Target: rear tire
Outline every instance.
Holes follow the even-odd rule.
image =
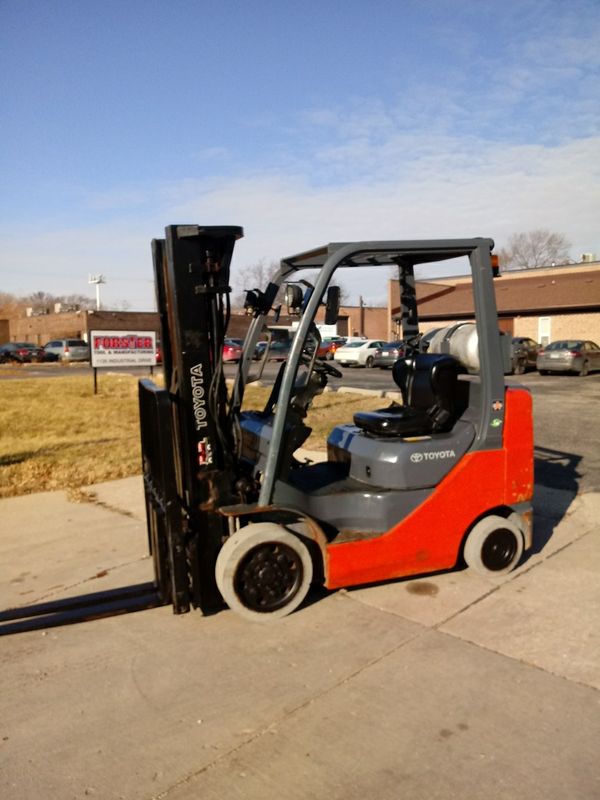
[[[498,577],[509,573],[519,564],[524,548],[524,540],[522,532],[510,519],[506,519],[497,515],[490,515],[477,522],[469,533],[465,543],[463,555],[468,566],[480,574],[489,577]]]
[[[514,370],[513,371],[515,375],[520,375],[524,374],[526,370],[526,366],[525,361],[521,360],[518,360],[515,364]]]
[[[374,364],[374,360],[373,356],[368,356],[365,363],[365,366],[370,369],[371,368],[373,368]]]
[[[273,523],[264,522],[246,526],[227,539],[218,555],[215,571],[217,585],[227,605],[240,616],[256,622],[266,622],[286,616],[297,608],[305,598],[311,583],[313,574],[312,559],[307,547],[300,538],[281,526]]]
[[[589,371],[589,363],[586,359],[584,361],[580,368],[579,373],[578,373],[580,377],[584,377],[588,375]]]

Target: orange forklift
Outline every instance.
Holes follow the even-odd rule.
[[[532,401],[527,388],[504,385],[510,357],[508,338],[498,332],[490,238],[413,241],[367,241],[331,244],[283,259],[269,286],[246,293],[246,311],[253,316],[231,394],[224,379],[221,349],[228,322],[229,271],[234,242],[244,234],[239,227],[168,226],[165,238],[152,243],[165,355],[165,389],[143,380],[139,386],[149,535],[159,594],[178,614],[196,606],[206,612],[225,604],[248,619],[265,621],[287,615],[302,603],[313,581],[333,589],[451,569],[464,563],[484,574],[495,577],[513,569],[532,542],[533,448]],[[403,401],[375,411],[355,413],[354,419],[335,427],[328,436],[326,462],[309,464],[295,455],[311,433],[305,419],[314,397],[343,375],[333,364],[316,356],[322,339],[314,320],[322,305],[329,325],[338,319],[339,290],[333,281],[338,268],[372,268],[382,266],[398,269],[405,354],[391,370]],[[414,277],[414,268],[455,259],[468,260],[472,273],[475,323],[448,326],[429,338],[426,353],[421,345]],[[287,361],[282,364],[265,408],[260,411],[242,411],[245,388],[256,371],[252,356],[282,286],[286,305],[298,322]]]
[[[139,393],[143,467],[149,544],[154,570],[152,582],[0,612],[0,635],[90,619],[170,603],[177,615],[195,608],[210,614],[226,605],[247,619],[262,622],[285,616],[302,604],[313,582],[334,589],[453,569],[464,564],[490,577],[514,570],[532,540],[533,450],[532,398],[527,388],[504,384],[510,361],[510,339],[499,333],[494,290],[493,241],[486,238],[333,243],[283,259],[268,286],[247,292],[245,306],[252,319],[233,386],[229,389],[223,369],[223,344],[230,317],[230,267],[235,243],[244,233],[238,226],[172,225],[152,245],[166,385],[162,389],[149,380],[140,380]],[[311,431],[305,420],[314,397],[343,375],[334,364],[317,356],[322,339],[314,318],[323,306],[326,325],[338,319],[340,291],[333,281],[338,268],[376,269],[396,270],[399,284],[404,355],[393,365],[392,376],[403,400],[375,411],[361,412],[329,432],[326,461],[311,464],[299,456]],[[414,270],[455,259],[468,261],[472,276],[475,322],[452,325],[424,336],[419,326]],[[287,360],[282,363],[263,410],[243,410],[244,391],[270,358],[268,343],[257,366],[254,353],[268,323],[277,322],[281,292],[288,310],[298,321]]]

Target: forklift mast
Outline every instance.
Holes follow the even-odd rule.
[[[226,531],[225,521],[217,510],[222,504],[236,501],[234,487],[237,476],[232,425],[228,423],[228,400],[222,361],[223,344],[230,313],[230,265],[235,242],[243,236],[243,228],[234,226],[173,225],[166,228],[165,239],[154,240],[152,246],[158,308],[160,315],[165,387],[161,390],[150,381],[140,381],[140,408],[145,492],[149,524],[149,542],[154,561],[159,591],[165,602],[171,602],[176,613],[185,613],[192,606],[207,612],[222,604],[214,579],[214,565]]]

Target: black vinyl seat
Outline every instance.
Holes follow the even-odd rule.
[[[414,436],[449,431],[466,407],[467,384],[458,381],[458,375],[468,372],[457,359],[447,354],[416,354],[397,361],[393,368],[393,377],[402,394],[403,405],[393,405],[388,408],[370,412],[357,412],[354,416],[354,424],[372,436]]]

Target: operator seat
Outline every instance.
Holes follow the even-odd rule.
[[[354,424],[371,436],[400,437],[427,435],[432,433],[449,431],[467,406],[468,385],[457,377],[468,372],[455,357],[445,354],[419,353],[400,359],[393,365],[393,379],[401,390],[403,405],[394,404],[388,408],[370,412],[357,412],[354,416]]]

